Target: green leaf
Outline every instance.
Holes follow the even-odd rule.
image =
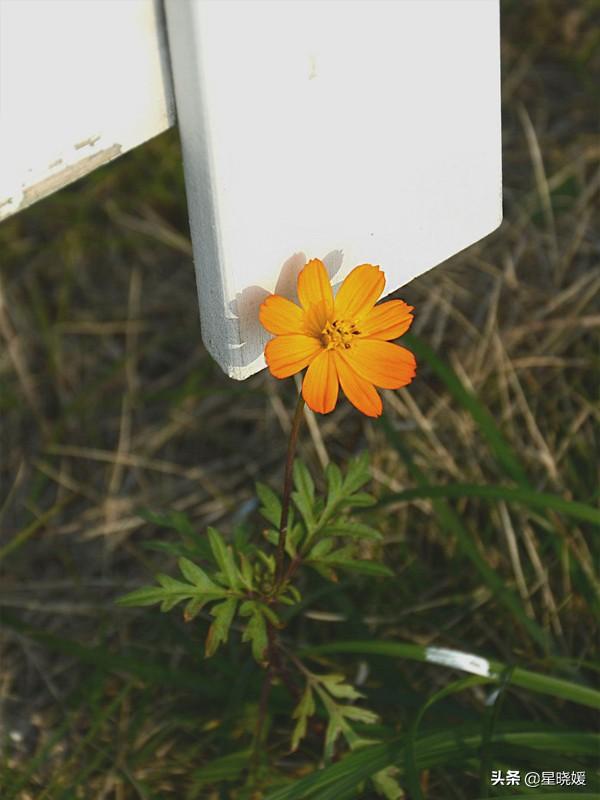
[[[345,722],[338,710],[339,706],[334,706],[333,709],[327,709],[329,716],[329,720],[326,731],[324,746],[324,757],[327,762],[331,761],[334,754],[334,749],[336,741],[343,732],[347,731],[349,726]]]
[[[164,598],[164,590],[159,586],[146,586],[135,590],[120,597],[116,600],[117,605],[125,607],[147,606],[162,602]]]
[[[296,490],[292,495],[293,500],[301,515],[307,527],[312,528],[315,522],[314,510],[315,502],[315,487],[311,476],[306,466],[301,461],[295,460],[293,468],[293,473],[294,483]]]
[[[162,589],[162,603],[160,609],[162,611],[169,611],[184,600],[189,600],[193,598],[202,599],[205,603],[209,600],[215,600],[225,596],[226,592],[222,589],[209,581],[210,588],[203,588],[179,581],[169,575],[157,575],[156,578]]]
[[[360,492],[346,497],[341,501],[340,505],[346,507],[369,507],[376,504],[376,499],[370,494],[364,492]]]
[[[346,559],[352,559],[356,551],[355,544],[351,543],[338,548],[338,549],[323,556],[321,560],[329,562],[340,562]]]
[[[169,575],[162,573],[156,574],[156,579],[160,586],[168,592],[175,592],[179,591],[188,592],[193,591],[193,587],[189,584],[179,580]]]
[[[343,482],[342,474],[338,466],[335,463],[331,462],[327,465],[325,473],[328,485],[329,500],[335,501],[342,492]]]
[[[264,664],[266,659],[266,653],[268,646],[268,639],[266,623],[261,610],[257,603],[253,601],[246,601],[240,609],[240,613],[244,616],[252,615],[243,633],[242,641],[247,642],[251,642],[253,656],[259,664]]]
[[[231,540],[231,544],[234,552],[238,554],[246,553],[250,546],[250,539],[253,533],[253,528],[245,522],[239,522],[234,525]],[[253,504],[253,500],[249,500],[247,504]]]
[[[281,502],[278,496],[270,487],[265,484],[258,482],[256,485],[257,494],[262,504],[260,512],[263,517],[277,529],[279,528],[281,520]]]
[[[278,531],[274,529],[267,529],[262,532],[265,538],[272,546],[277,546],[279,537]]]
[[[324,535],[346,536],[352,538],[358,539],[381,540],[383,537],[379,531],[369,525],[349,520],[337,520],[326,525],[323,531]]]
[[[267,571],[271,575],[273,575],[275,571],[275,559],[273,555],[269,555],[260,550],[258,550],[256,554],[258,559],[263,563]]]
[[[385,577],[393,577],[394,573],[391,569],[379,562],[341,557],[337,557],[335,553],[322,559],[322,563],[332,567],[336,567],[358,573],[367,575]]]
[[[364,696],[360,693],[349,684],[345,682],[345,676],[342,674],[333,673],[331,674],[319,675],[318,680],[326,689],[331,695],[337,698],[353,700],[359,699]]]
[[[338,698],[354,700],[362,696],[352,687],[344,682],[344,676],[340,674],[313,676],[313,685],[325,707],[329,720],[325,737],[324,757],[327,762],[333,757],[336,739],[342,734],[351,748],[364,746],[367,742],[354,731],[347,720],[351,719],[366,724],[373,724],[379,718],[372,711],[349,704],[344,705],[337,702]]]
[[[233,589],[239,589],[241,583],[238,571],[234,561],[231,547],[227,545],[218,531],[210,526],[207,530],[211,549],[214,559],[220,570],[227,585]]]
[[[306,565],[310,567],[314,570],[325,579],[332,582],[337,583],[338,579],[336,572],[330,567],[325,565],[322,561],[313,562],[309,561],[305,561]]]
[[[279,628],[283,627],[281,621],[273,609],[267,605],[263,603],[257,603],[258,607],[263,615],[265,617],[269,620],[274,627]]]
[[[178,561],[182,572],[187,579],[198,581],[193,584],[184,582],[163,574],[156,575],[158,586],[140,588],[118,599],[117,603],[122,606],[146,606],[161,603],[161,611],[169,611],[180,602],[187,601],[193,601],[193,605],[188,604],[185,617],[194,616],[206,602],[224,597],[228,594],[225,589],[214,584],[200,568],[187,559],[183,558]]]
[[[295,557],[299,545],[304,536],[304,527],[301,522],[296,523],[294,522],[293,509],[290,509],[290,517],[288,521],[288,533],[286,543],[286,551],[291,558]]]
[[[292,583],[287,583],[283,592],[279,597],[280,602],[287,605],[296,605],[302,602],[302,597],[300,593],[296,587]]]
[[[297,720],[291,739],[291,752],[296,752],[300,742],[306,734],[307,724],[308,718],[312,716],[315,712],[315,704],[312,689],[308,683],[298,704],[292,713],[292,718]]]
[[[183,539],[187,548],[195,555],[203,559],[208,559],[210,556],[210,551],[206,542],[205,537],[201,536],[194,527],[185,513],[177,511],[171,511],[167,513],[157,513],[147,510],[138,511],[140,517],[157,526],[177,532]],[[153,546],[155,550],[160,548],[160,542],[148,542],[145,546]],[[164,547],[161,549],[167,549],[174,546],[167,542],[163,542]]]
[[[330,553],[335,545],[335,538],[322,538],[311,549],[308,556],[308,560],[318,560]]]
[[[241,578],[246,588],[252,590],[254,587],[254,575],[252,566],[245,554],[241,553],[239,554],[241,569]]]
[[[315,497],[315,488],[313,480],[308,469],[304,463],[298,459],[295,459],[293,467],[293,473],[294,485],[297,491],[305,497],[307,501],[311,506],[314,505]]]
[[[160,610],[164,612],[169,611],[176,605],[197,595],[198,591],[195,587],[164,574],[160,574],[156,576],[162,590],[163,596]]]
[[[198,614],[202,609],[208,600],[208,598],[194,598],[187,603],[184,610],[184,618],[185,622],[189,622],[193,620]]]
[[[353,494],[365,485],[371,479],[368,453],[365,451],[363,454],[349,462],[346,474],[343,483],[343,490],[345,495]]]
[[[364,507],[372,505],[377,501],[367,493],[357,491],[370,479],[367,457],[363,456],[350,462],[345,478],[334,464],[330,464],[327,468],[326,473],[329,491],[325,505],[318,514],[318,519],[314,524],[307,522],[307,534],[304,544],[303,552],[306,554],[309,542],[320,533],[322,534],[326,527],[335,524],[341,524],[342,520],[334,520],[341,508]],[[367,525],[362,533],[366,534]],[[314,500],[312,504],[314,512]],[[317,507],[322,504],[318,503]],[[359,532],[355,529],[355,533]]]
[[[378,721],[378,715],[373,711],[358,706],[350,705],[339,705],[340,712],[345,718],[360,722],[364,724],[373,724]]]
[[[302,538],[303,534],[303,527],[301,524],[297,525],[292,525],[288,524],[288,530],[286,540],[286,554],[292,559],[297,555],[297,545]],[[279,539],[279,530],[269,529],[262,532],[268,542],[275,547],[277,547]]]
[[[255,607],[256,603],[254,600],[245,600],[240,604],[239,611],[240,616],[251,616],[254,612]]]
[[[405,795],[396,778],[400,771],[392,765],[382,770],[381,770],[371,777],[372,782],[377,792],[388,800],[402,800]]]
[[[211,613],[215,618],[209,629],[205,645],[205,657],[208,658],[214,655],[220,644],[227,641],[230,626],[234,618],[238,600],[234,598],[230,598],[225,601],[216,605],[211,609]]]
[[[209,577],[202,569],[187,558],[183,557],[178,560],[178,565],[184,577],[192,584],[205,593],[210,593],[220,596],[224,594],[223,589],[213,582]]]

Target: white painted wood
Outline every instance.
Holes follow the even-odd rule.
[[[501,222],[500,72],[498,0],[363,0],[357,1],[166,0],[167,20],[197,274],[203,338],[210,352],[230,376],[241,380],[264,366],[262,354],[265,336],[257,320],[258,305],[269,291],[292,295],[297,271],[309,257],[323,257],[337,282],[355,265],[366,262],[380,264],[388,277],[387,294],[494,230]]]
[[[164,22],[160,0],[0,0],[0,219],[10,215],[165,130],[175,122]]]

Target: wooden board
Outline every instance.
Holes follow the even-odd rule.
[[[203,336],[206,346],[229,376],[242,380],[262,368],[265,334],[258,322],[258,306],[271,290],[293,297],[296,275],[308,258],[322,257],[337,284],[356,263],[379,263],[387,275],[389,293],[495,229],[501,220],[499,0],[285,0],[167,0],[169,52],[160,0],[0,0],[0,219],[18,211],[174,124],[171,64],[176,92]]]
[[[174,109],[163,15],[160,0],[0,0],[0,219],[7,217],[174,125]]]
[[[311,257],[323,258],[336,282],[358,263],[380,264],[388,276],[388,293],[494,230],[501,221],[501,168],[499,0],[370,0],[305,2],[166,0],[171,57],[184,162],[204,343],[227,374],[240,380],[262,368],[265,334],[258,322],[258,306],[269,291],[293,295],[296,272]]]

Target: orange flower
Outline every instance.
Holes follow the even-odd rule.
[[[375,306],[385,287],[385,276],[377,266],[366,264],[354,268],[343,282],[335,298],[325,266],[319,259],[313,259],[307,263],[298,276],[297,289],[301,306],[279,295],[271,295],[261,304],[259,318],[264,327],[275,336],[265,346],[265,357],[271,373],[276,378],[286,378],[308,367],[302,386],[303,398],[313,411],[326,414],[335,408],[340,384],[346,396],[355,407],[368,416],[377,417],[382,414],[382,401],[375,387],[397,389],[410,383],[415,376],[416,364],[413,353],[391,342],[406,332],[412,321],[412,307],[401,300],[391,300]]]

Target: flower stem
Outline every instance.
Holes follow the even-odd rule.
[[[300,392],[298,399],[290,433],[286,460],[279,535],[276,557],[275,587],[279,587],[284,578],[284,563],[290,502],[292,485],[293,467],[299,430],[303,418],[304,404],[304,398]]]
[[[259,706],[252,750],[251,763],[251,773],[256,775],[259,765],[259,761],[262,744],[264,723],[265,723],[269,697],[272,685],[273,676],[272,671],[272,666],[269,664],[264,675],[259,702]]]

